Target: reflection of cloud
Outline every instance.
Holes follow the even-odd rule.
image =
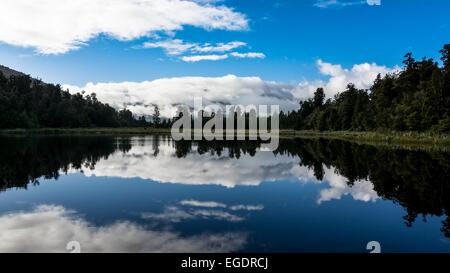
[[[184,200],[180,202],[181,205],[188,206],[200,207],[213,208],[228,208],[233,211],[245,210],[248,211],[259,211],[264,209],[264,205],[248,205],[240,204],[236,205],[228,206],[225,204],[217,202],[211,201],[186,200]]]
[[[133,145],[130,151],[125,154],[119,151],[111,155],[106,159],[102,159],[96,163],[95,169],[83,168],[84,174],[88,176],[98,176],[148,179],[164,183],[174,183],[192,185],[218,185],[232,188],[241,185],[258,185],[263,181],[274,181],[286,178],[294,178],[291,171],[294,165],[298,165],[298,159],[293,157],[285,156],[274,157],[272,152],[258,152],[253,158],[248,154],[241,154],[240,159],[228,157],[228,149],[224,149],[221,156],[207,154],[197,154],[197,147],[193,146],[193,152],[189,153],[183,158],[174,157],[176,151],[171,142],[161,141],[158,156],[154,158],[154,150],[150,141],[143,146]]]
[[[376,192],[372,183],[368,180],[364,180],[356,181],[354,185],[351,188],[347,183],[347,179],[340,175],[336,174],[335,170],[331,169],[326,169],[324,178],[329,184],[332,188],[325,189],[320,192],[320,196],[317,201],[319,204],[323,202],[334,200],[338,200],[342,198],[342,196],[351,195],[353,199],[366,202],[374,202],[379,198]]]
[[[18,212],[0,216],[0,252],[66,252],[66,244],[70,241],[77,241],[81,243],[81,252],[175,252],[180,253],[197,252],[234,252],[242,248],[246,241],[246,236],[239,233],[206,234],[188,237],[183,237],[172,231],[154,231],[130,222],[121,222],[101,227],[94,226],[85,220],[75,215],[75,213],[59,206],[42,205],[30,212]]]
[[[207,201],[189,200],[184,200],[180,202],[181,205],[198,207],[215,208],[223,208],[227,207],[225,204],[212,201]]]
[[[141,217],[144,219],[149,219],[161,221],[172,222],[176,223],[185,220],[195,219],[194,215],[191,214],[186,211],[182,210],[177,207],[173,206],[168,206],[170,207],[166,207],[162,213],[154,213],[148,212],[142,213]]]
[[[128,153],[117,152],[108,157],[97,162],[94,169],[83,168],[84,174],[88,176],[98,176],[147,179],[163,183],[174,183],[190,185],[218,185],[230,188],[238,186],[257,186],[264,182],[272,182],[286,180],[300,180],[306,182],[327,183],[331,188],[321,191],[318,203],[338,199],[349,194],[356,200],[365,201],[375,201],[378,197],[370,181],[356,181],[355,185],[351,187],[347,184],[347,179],[343,176],[336,173],[335,169],[324,166],[325,175],[323,181],[317,181],[312,170],[299,164],[300,158],[287,155],[275,155],[271,152],[257,151],[253,157],[247,154],[241,154],[240,159],[228,157],[228,149],[224,148],[221,156],[208,153],[198,154],[197,147],[193,145],[193,151],[189,153],[183,158],[174,157],[176,151],[171,141],[160,141],[158,157],[154,157],[154,152],[150,138],[139,141],[145,145],[133,145]],[[209,202],[194,200],[183,200],[181,205],[211,208],[217,207],[235,210],[258,210],[258,205],[244,205],[234,204],[228,205],[216,202]]]
[[[226,211],[228,209],[235,212],[240,211],[260,211],[264,209],[264,205],[242,205],[244,204],[234,205],[229,207],[225,204],[213,201],[183,200],[179,204],[187,208],[181,208],[177,206],[166,206],[162,213],[147,212],[140,214],[143,219],[177,223],[182,221],[200,219],[208,219],[235,222],[239,222],[245,220],[245,218]]]
[[[210,219],[227,221],[232,222],[237,222],[245,220],[245,218],[226,211],[228,209],[232,211],[260,211],[264,209],[264,205],[246,205],[240,204],[231,206],[221,203],[213,201],[183,200],[179,204],[186,207],[192,207],[196,209],[191,208],[185,209],[175,206],[169,206],[165,207],[163,212],[161,213],[146,212],[141,215],[143,219],[148,219],[166,222],[179,222],[187,220],[200,219]]]
[[[225,211],[219,210],[206,209],[184,210],[175,206],[166,207],[162,213],[158,213],[146,212],[141,215],[143,219],[147,219],[163,221],[170,222],[180,222],[184,220],[203,219],[207,219],[222,220],[232,222],[238,222],[244,220],[244,218],[230,213]]]
[[[242,210],[251,211],[259,211],[264,209],[264,206],[262,205],[233,205],[235,206],[231,206],[230,209],[236,211]]]

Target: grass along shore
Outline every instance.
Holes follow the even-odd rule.
[[[341,140],[356,142],[362,144],[381,146],[387,146],[391,148],[421,149],[428,150],[441,150],[450,151],[450,134],[439,134],[410,132],[363,132],[341,131],[327,131],[323,132],[315,131],[306,131],[284,130],[280,132],[280,138],[317,138]]]
[[[344,140],[368,144],[386,145],[393,146],[399,145],[402,146],[438,146],[445,147],[450,149],[450,134],[438,134],[410,132],[363,132],[341,131],[323,131],[325,132],[313,131],[280,130],[280,138],[284,139],[295,138],[318,138]],[[58,128],[26,129],[8,129],[0,130],[0,135],[17,135],[21,136],[26,135],[150,135],[155,134],[170,135],[170,129],[164,128],[147,128],[137,127],[135,128]]]

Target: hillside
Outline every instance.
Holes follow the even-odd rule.
[[[108,105],[98,101],[95,94],[84,96],[81,94],[71,94],[67,91],[62,90],[60,85],[48,84],[17,71],[11,69],[4,66],[0,66],[0,129],[31,128],[59,128],[102,127],[129,127],[150,126],[144,117],[136,118],[131,111],[124,109],[119,111]]]
[[[19,72],[15,70],[11,69],[8,67],[1,65],[0,66],[0,72],[7,78],[9,78],[11,76],[25,76],[25,74],[21,72]]]

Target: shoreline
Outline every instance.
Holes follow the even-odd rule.
[[[438,134],[410,132],[363,132],[341,131],[323,131],[325,132],[313,131],[280,130],[280,139],[308,138],[317,138],[342,140],[366,144],[392,146],[436,146],[450,148],[450,134]],[[131,128],[51,128],[29,129],[6,129],[0,130],[0,136],[22,136],[45,135],[71,135],[78,136],[83,135],[87,136],[92,135],[151,135],[155,134],[166,135],[170,135],[171,132],[169,128],[146,128],[135,127]]]

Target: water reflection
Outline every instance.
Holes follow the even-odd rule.
[[[204,219],[212,219],[233,222],[239,222],[245,220],[245,217],[235,214],[235,212],[242,211],[250,211],[254,212],[264,210],[264,205],[248,205],[240,204],[229,206],[220,202],[210,201],[184,200],[179,203],[179,207],[173,205],[165,207],[163,213],[142,213],[142,219],[148,219],[171,222],[177,222],[201,218]]]
[[[78,241],[82,247],[82,252],[159,252],[163,253],[170,252],[181,253],[192,252],[197,253],[202,252],[236,252],[246,243],[246,235],[241,233],[206,234],[184,237],[173,231],[157,231],[151,230],[144,226],[125,221],[98,227],[88,222],[76,213],[61,206],[47,205],[41,205],[29,212],[17,212],[0,216],[0,252],[65,252],[65,245],[71,241]]]
[[[39,185],[39,179],[57,179],[62,174],[73,174],[82,172],[85,177],[132,179],[136,178],[168,185],[219,186],[229,190],[242,186],[254,187],[281,181],[318,185],[315,201],[318,206],[348,197],[356,201],[372,203],[381,200],[389,200],[405,208],[404,223],[411,227],[418,217],[424,219],[428,216],[444,217],[441,228],[443,235],[450,238],[450,219],[448,215],[450,208],[450,154],[443,152],[431,152],[381,148],[341,141],[317,140],[281,140],[279,149],[274,152],[261,151],[257,142],[174,142],[169,137],[64,137],[3,138],[0,142],[0,189],[27,188],[30,184]],[[26,245],[26,237],[11,236],[8,232],[21,223],[27,223],[28,233],[36,234],[36,241],[48,230],[58,230],[59,224],[70,227],[43,246],[40,250],[51,249],[62,242],[70,240],[73,233],[87,241],[98,241],[85,247],[93,251],[113,251],[118,248],[127,251],[171,251],[179,252],[214,251],[237,251],[245,245],[246,232],[220,232],[216,234],[182,236],[176,232],[168,231],[160,228],[187,222],[204,221],[215,221],[234,224],[245,222],[249,212],[255,215],[265,212],[265,204],[258,202],[222,202],[206,197],[200,200],[190,198],[163,203],[158,210],[140,212],[139,219],[145,222],[140,224],[124,221],[96,227],[64,207],[47,205],[27,212],[11,212],[0,217],[0,241],[11,237],[25,242],[21,244],[2,244],[3,250],[20,250],[13,245]],[[122,232],[131,236],[115,236]],[[145,223],[150,223],[154,226],[147,227]],[[113,240],[108,243],[101,240]]]

